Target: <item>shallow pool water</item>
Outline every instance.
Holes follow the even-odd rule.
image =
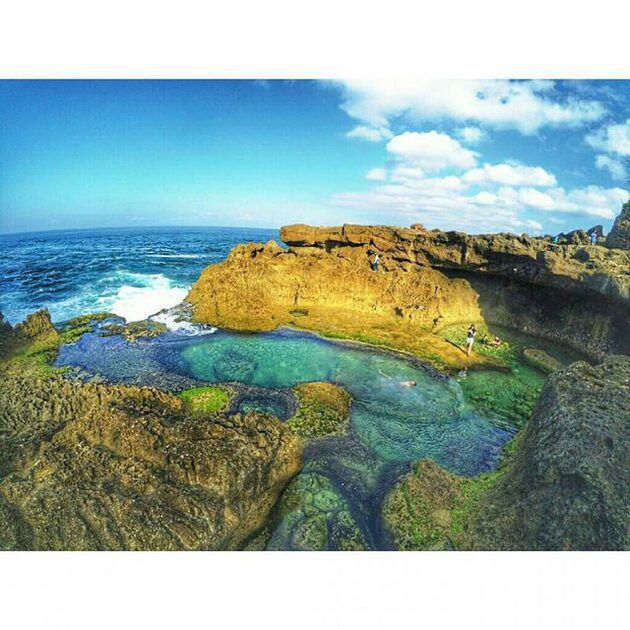
[[[381,527],[379,512],[383,495],[412,462],[427,456],[455,474],[471,476],[496,468],[503,446],[514,432],[480,415],[465,401],[460,385],[405,357],[362,347],[349,346],[299,332],[285,330],[253,335],[224,332],[198,337],[167,334],[152,340],[128,343],[118,337],[102,337],[97,334],[84,335],[77,343],[63,347],[56,364],[77,366],[112,381],[151,384],[178,390],[201,382],[239,382],[266,388],[287,388],[306,381],[330,381],[345,387],[352,395],[350,434],[315,441],[307,448],[304,469],[277,508],[268,545],[273,548],[345,548],[349,536],[361,548],[388,548],[388,540]],[[242,409],[274,410],[269,399],[257,407],[258,396],[243,399]]]

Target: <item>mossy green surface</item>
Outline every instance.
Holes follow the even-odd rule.
[[[459,379],[466,400],[481,413],[492,418],[500,424],[522,428],[533,411],[545,380],[545,373],[529,364],[523,356],[524,349],[531,340],[522,339],[516,335],[500,329],[501,345],[497,347],[482,341],[485,334],[492,340],[494,333],[480,326],[474,348],[477,353],[498,359],[510,368],[508,372],[492,370],[471,370],[465,379]],[[450,342],[463,347],[465,343],[466,326],[456,326],[441,330],[441,335]]]
[[[179,393],[179,396],[191,411],[200,414],[209,414],[218,412],[226,408],[229,402],[231,395],[226,389],[216,386],[207,386],[188,389]]]
[[[328,550],[351,551],[368,549],[366,543],[350,512],[347,502],[334,488],[330,480],[325,476],[314,473],[302,473],[292,481],[283,494],[272,515],[270,531],[274,531],[265,548],[272,550],[324,551]]]
[[[301,383],[293,388],[298,400],[299,405],[297,413],[285,423],[295,433],[306,438],[318,438],[330,435],[343,435],[348,431],[349,423],[350,396],[343,388],[328,382]]]
[[[505,446],[500,469],[471,478],[460,477],[447,472],[431,460],[422,460],[414,464],[412,471],[398,482],[385,498],[382,510],[383,520],[395,546],[402,550],[425,550],[466,549],[470,548],[468,525],[479,508],[480,501],[504,473],[518,443],[517,437]]]

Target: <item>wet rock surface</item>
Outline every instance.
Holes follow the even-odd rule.
[[[301,383],[293,388],[298,401],[297,413],[287,421],[287,425],[295,433],[305,438],[319,438],[334,435],[342,435],[348,432],[350,426],[349,416],[351,397],[343,388],[332,383],[326,382]]]

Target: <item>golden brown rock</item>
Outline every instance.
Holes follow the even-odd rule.
[[[281,491],[300,468],[301,441],[272,416],[250,413],[245,416],[210,415],[203,417],[188,413],[180,399],[155,389],[72,382],[56,376],[46,379],[0,375],[0,549],[40,549],[88,550],[113,549],[150,550],[189,549],[233,549],[262,525]]]
[[[193,304],[195,320],[228,328],[253,331],[270,330],[280,326],[292,326],[329,336],[353,339],[412,353],[439,366],[448,366],[459,369],[466,358],[461,349],[432,334],[441,327],[457,323],[482,322],[477,294],[465,280],[450,279],[438,271],[416,266],[389,268],[386,264],[380,272],[371,271],[367,251],[355,248],[340,248],[331,253],[319,248],[301,247],[285,251],[274,243],[242,245],[235,247],[224,262],[206,267],[186,299]],[[467,361],[472,365],[496,365],[497,361],[474,354]]]

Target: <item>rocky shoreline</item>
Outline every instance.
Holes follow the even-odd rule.
[[[465,363],[473,370],[511,370],[499,354],[475,352],[469,357],[443,332],[474,321],[481,327],[498,323],[579,349],[600,365],[578,362],[564,368],[540,349],[524,357],[549,375],[530,421],[507,449],[500,469],[474,478],[459,478],[426,459],[397,481],[382,500],[383,527],[399,549],[630,549],[629,489],[630,360],[628,354],[629,250],[580,243],[581,233],[566,235],[563,243],[510,235],[472,236],[413,228],[346,226],[337,228],[285,227],[281,232],[286,249],[274,243],[236,246],[225,261],[206,268],[188,296],[195,322],[238,330],[261,331],[287,326],[354,343],[366,343],[390,352],[403,352],[439,371],[452,374]],[[331,383],[309,383],[271,394],[252,386],[195,387],[176,396],[159,389],[72,380],[51,366],[58,349],[92,329],[94,318],[82,318],[58,330],[42,310],[14,328],[0,320],[0,549],[200,549],[275,548],[269,523],[290,523],[293,549],[364,549],[367,545],[346,504],[315,469],[297,477],[308,442],[347,432],[351,397]],[[165,332],[150,322],[114,330],[130,343]],[[291,521],[290,506],[305,493],[313,496],[304,521]],[[255,398],[265,400],[271,412],[241,411]],[[373,272],[368,261],[378,252],[382,270]],[[622,234],[614,233],[611,243],[624,242]]]

